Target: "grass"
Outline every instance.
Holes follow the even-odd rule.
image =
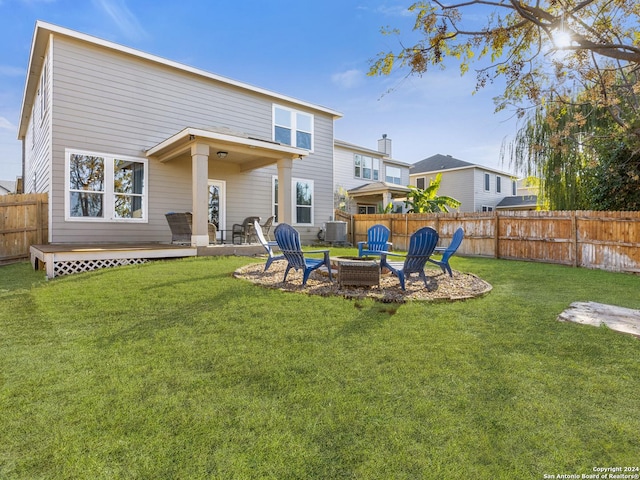
[[[66,277],[47,282],[26,263],[0,267],[0,479],[48,478],[191,478],[308,478],[413,479],[420,478],[537,479],[547,475],[592,473],[595,467],[640,466],[640,341],[604,328],[556,322],[556,316],[573,301],[595,301],[640,309],[640,276],[541,264],[454,257],[452,268],[477,274],[495,287],[488,296],[464,302],[391,304],[302,295],[266,289],[232,277],[232,271],[251,260],[235,257],[163,261]]]

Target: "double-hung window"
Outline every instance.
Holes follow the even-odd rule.
[[[496,193],[501,193],[501,178],[500,176],[496,176]]]
[[[486,173],[484,175],[484,190],[486,191],[490,191],[490,174]]]
[[[70,220],[87,220],[147,222],[147,194],[146,183],[148,163],[146,159],[66,150],[66,182],[65,219]]]
[[[354,177],[371,180],[379,181],[379,160],[380,159],[358,154],[354,154]]]
[[[401,185],[401,170],[399,167],[391,166],[386,166],[385,180],[386,182]]]
[[[313,149],[313,128],[314,120],[313,115],[284,107],[273,105],[273,138],[276,142],[312,151]]]
[[[313,225],[314,219],[314,183],[312,180],[298,179],[294,178],[292,181],[292,196],[291,201],[293,208],[293,216],[292,223],[299,225]],[[275,221],[279,223],[278,210],[278,179],[275,175],[273,178],[273,213],[276,217]]]

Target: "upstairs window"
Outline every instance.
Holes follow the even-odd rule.
[[[274,105],[273,110],[273,126],[274,124],[273,138],[276,142],[308,150],[313,150],[313,116],[306,113]]]
[[[376,181],[379,180],[379,159],[366,156],[358,154],[354,154],[354,177],[359,178]]]
[[[496,176],[496,193],[501,193],[501,178],[500,176]]]
[[[386,182],[401,185],[401,169],[398,167],[390,166],[386,166],[385,180]]]
[[[416,187],[419,189],[424,190],[425,188],[425,178],[423,177],[421,177],[416,179]]]
[[[484,176],[484,190],[486,191],[490,191],[490,175],[487,173],[485,173]]]
[[[66,220],[86,219],[116,221],[147,221],[147,206],[145,182],[147,175],[147,159],[136,159],[119,156],[67,151],[66,156]]]
[[[517,194],[517,183],[514,179],[512,182],[512,196],[516,196]]]

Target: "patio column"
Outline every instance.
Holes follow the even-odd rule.
[[[292,224],[292,185],[292,171],[293,159],[289,158],[282,158],[277,162],[278,180],[278,223],[285,223]]]
[[[191,242],[192,246],[207,246],[209,243],[208,230],[208,169],[209,149],[208,145],[197,143],[191,146],[192,166],[192,231]]]
[[[382,195],[382,206],[383,210],[391,201],[392,203],[392,197],[391,192],[387,191],[384,191]]]

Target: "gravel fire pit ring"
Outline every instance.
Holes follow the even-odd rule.
[[[338,296],[355,299],[368,298],[387,303],[404,303],[410,301],[455,301],[471,299],[487,294],[493,288],[490,284],[473,274],[453,271],[453,277],[442,273],[440,269],[430,268],[426,269],[429,288],[425,288],[424,282],[414,273],[406,282],[406,291],[402,291],[397,278],[393,275],[382,275],[380,279],[380,286],[366,287],[339,287],[335,274],[333,283],[328,280],[326,271],[317,270],[311,273],[306,285],[302,287],[302,273],[291,269],[288,274],[286,283],[282,282],[286,265],[286,261],[276,261],[271,266],[268,271],[264,272],[264,263],[252,263],[242,267],[234,272],[234,276],[268,288],[278,289],[284,291],[324,296]]]

